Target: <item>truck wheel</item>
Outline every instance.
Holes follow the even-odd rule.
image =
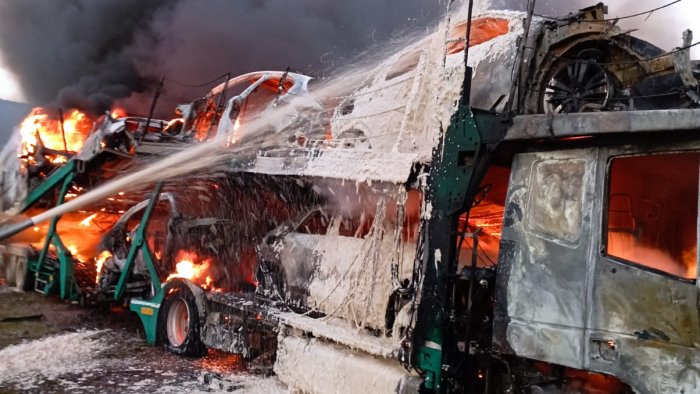
[[[161,309],[158,327],[159,335],[167,350],[175,354],[186,356],[197,357],[203,356],[206,352],[206,348],[201,341],[200,334],[201,328],[200,323],[199,312],[196,304],[195,297],[190,289],[184,283],[174,283],[174,285],[167,290],[168,293]]]

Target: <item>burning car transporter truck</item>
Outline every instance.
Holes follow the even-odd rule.
[[[338,104],[330,123],[333,139],[321,147],[260,151],[253,160],[235,160],[220,170],[251,185],[272,179],[284,183],[284,193],[311,196],[289,219],[273,224],[242,208],[239,213],[267,235],[248,238],[258,252],[252,285],[233,291],[210,291],[183,277],[165,279],[146,239],[151,210],[161,198],[160,185],[151,196],[127,252],[131,259],[142,249],[150,282],[148,293],[130,297],[131,308],[141,316],[149,342],[159,341],[178,354],[201,355],[207,346],[240,354],[250,360],[273,365],[275,374],[293,390],[312,392],[626,393],[691,393],[700,391],[700,316],[697,275],[700,186],[700,115],[695,65],[688,60],[688,44],[668,54],[620,32],[599,4],[561,21],[544,21],[506,13],[488,15],[471,23],[478,33],[489,31],[506,40],[511,32],[522,38],[517,56],[529,56],[515,75],[516,87],[506,86],[506,105],[499,90],[511,68],[514,52],[496,38],[473,44],[469,65],[451,59],[464,56],[450,34],[461,26],[452,26],[394,56]],[[130,276],[131,262],[124,267],[117,289],[123,289]],[[372,126],[401,125],[395,133],[385,133]],[[508,73],[491,74],[502,62]]]

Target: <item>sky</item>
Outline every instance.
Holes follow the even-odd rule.
[[[661,10],[657,11],[649,16],[642,16],[620,21],[620,26],[624,28],[639,28],[633,35],[646,40],[665,50],[669,50],[681,46],[683,30],[690,29],[694,32],[693,42],[700,41],[700,2],[696,0],[682,0],[681,2]],[[633,14],[655,8],[671,2],[671,0],[608,0],[604,1],[609,7],[608,18]],[[700,59],[700,45],[691,49],[691,59]]]
[[[25,100],[22,93],[20,88],[15,78],[11,72],[4,67],[2,62],[2,58],[0,56],[0,99],[8,100],[13,101],[24,102]]]
[[[621,21],[620,25],[625,29],[638,28],[633,34],[667,50],[680,45],[682,32],[687,28],[694,30],[695,34],[693,42],[700,41],[700,18],[696,17],[700,14],[700,0],[683,0],[668,8],[658,11],[645,20],[645,16]],[[670,2],[672,0],[608,0],[609,12],[608,17],[622,16],[648,10]],[[23,102],[25,99],[21,89],[12,73],[3,65],[3,61],[0,56],[0,99]],[[692,49],[692,59],[700,59],[700,46]],[[595,4],[598,0],[589,1],[585,0],[572,0],[572,3],[581,4]],[[557,8],[561,8],[560,1],[556,1]],[[547,14],[546,9],[539,11]],[[525,4],[526,0],[521,0]]]

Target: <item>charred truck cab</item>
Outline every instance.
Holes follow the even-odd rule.
[[[451,127],[431,174],[432,217],[428,220],[424,280],[414,338],[416,364],[425,372],[426,384],[440,390],[474,392],[556,392],[579,388],[580,392],[632,392],[647,393],[696,392],[700,379],[697,368],[699,316],[697,279],[698,197],[700,110],[659,110],[647,111],[517,116],[496,148],[479,126],[480,113],[464,119],[482,140],[478,147],[453,143],[455,137],[467,144],[469,134]],[[480,267],[474,254],[471,266],[460,266],[456,259],[461,243],[479,239],[479,231],[459,217],[498,197],[487,194],[498,189],[491,174],[508,166],[507,194],[495,211],[502,213],[497,272]],[[467,188],[468,169],[474,172]]]
[[[564,116],[534,116],[517,119],[504,140],[526,140],[533,144],[547,132],[547,149],[535,149],[514,156],[504,214],[495,305],[493,346],[500,352],[577,369],[595,371],[617,377],[639,393],[697,392],[700,379],[696,366],[700,355],[697,348],[698,336],[697,240],[698,236],[698,121],[700,113],[696,110],[663,110],[596,114],[571,114]]]

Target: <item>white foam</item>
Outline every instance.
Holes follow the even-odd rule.
[[[97,369],[99,365],[97,358],[101,352],[109,346],[99,337],[108,331],[102,330],[90,330],[48,337],[8,347],[0,350],[0,385],[14,385],[24,390],[35,388],[39,384],[47,380],[54,380],[61,376],[66,374],[83,372]]]

